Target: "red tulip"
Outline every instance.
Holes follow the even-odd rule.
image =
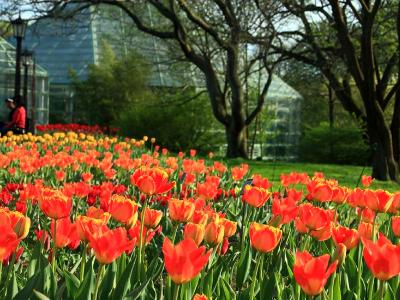
[[[192,239],[185,239],[175,246],[172,243],[168,238],[165,238],[162,249],[164,256],[165,267],[172,280],[177,284],[187,283],[197,276],[208,262],[212,249],[207,252],[205,246],[198,247]]]
[[[58,219],[62,218],[69,217],[70,213],[72,209],[72,199],[64,195],[61,191],[48,189],[44,189],[39,199],[39,206],[42,211],[49,217],[53,219]]]
[[[57,248],[62,248],[67,246],[72,249],[76,249],[79,245],[80,239],[78,234],[77,225],[71,222],[69,218],[62,218],[64,219],[52,220],[51,225],[51,230],[50,232],[53,239],[55,238],[55,244]],[[54,232],[54,227],[56,221],[57,221],[56,232]]]
[[[381,233],[379,239],[374,243],[373,241],[363,238],[362,237],[362,242],[364,246],[363,256],[366,263],[368,267],[374,276],[380,280],[386,281],[400,274],[400,245],[395,246]]]
[[[349,228],[342,226],[338,226],[332,229],[332,237],[336,245],[340,244],[344,244],[348,250],[350,250],[354,248],[358,245],[359,239],[359,234],[357,230]]]
[[[110,264],[116,259],[124,252],[132,248],[132,242],[128,240],[127,236],[127,232],[124,228],[118,227],[118,228],[95,234],[90,237],[90,246],[93,250],[96,258],[100,263],[105,264]]]
[[[265,204],[265,203],[269,198],[271,194],[270,192],[265,189],[253,186],[246,185],[244,190],[243,199],[245,202],[252,206],[257,208],[260,207]]]
[[[328,279],[332,273],[334,273],[337,267],[338,261],[334,261],[330,266],[328,266],[330,258],[331,257],[327,254],[314,258],[308,251],[300,252],[296,252],[296,256],[293,273],[296,281],[307,295],[315,296],[321,293]]]
[[[400,237],[400,216],[393,216],[391,220],[391,224],[392,230],[394,234],[396,237]]]
[[[147,208],[146,209],[144,212],[144,225],[149,228],[156,228],[160,222],[163,215],[163,214],[161,211],[153,209]]]

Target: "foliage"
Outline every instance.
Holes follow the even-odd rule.
[[[330,128],[328,123],[324,122],[319,125],[320,126],[307,128],[300,142],[300,160],[315,163],[351,164],[354,165],[368,165],[370,160],[370,151],[368,146],[362,138],[362,131],[356,127],[350,127]]]
[[[223,143],[224,139],[224,135],[222,126],[218,124],[211,114],[211,109],[207,95],[203,92],[198,93],[193,90],[170,90],[162,89],[160,90],[153,90],[153,97],[144,102],[138,103],[123,113],[118,121],[118,125],[122,133],[129,136],[141,137],[145,135],[157,137],[157,143],[162,146],[176,152],[193,148],[197,149],[204,154],[210,151],[217,151],[217,147]]]
[[[117,126],[116,122],[122,113],[124,112],[136,102],[145,100],[149,95],[149,91],[147,87],[148,73],[149,66],[143,58],[133,51],[118,60],[110,46],[103,41],[99,65],[89,65],[88,78],[84,80],[80,80],[75,72],[71,71],[72,79],[72,84],[75,91],[74,100],[74,122],[92,125],[96,124],[102,126]]]

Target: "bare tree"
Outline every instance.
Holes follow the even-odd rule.
[[[373,0],[326,0],[316,1],[294,0],[280,0],[283,7],[282,14],[293,22],[291,26],[278,30],[279,42],[274,44],[275,51],[297,60],[316,67],[326,77],[343,107],[362,122],[366,132],[373,155],[372,161],[373,171],[372,176],[381,180],[392,180],[399,181],[399,161],[400,157],[399,146],[400,141],[399,130],[400,95],[399,97],[400,78],[397,73],[399,61],[399,37],[387,38],[393,31],[400,35],[400,4],[393,1]],[[267,10],[266,1],[256,1],[260,10]],[[356,100],[361,97],[361,101]]]
[[[167,41],[172,41],[177,44],[187,61],[195,65],[203,75],[215,118],[225,127],[226,137],[228,146],[227,157],[247,157],[247,128],[262,110],[271,80],[274,67],[279,59],[273,61],[266,55],[270,49],[274,35],[271,24],[277,10],[276,1],[268,1],[270,6],[268,12],[260,12],[254,2],[245,0],[217,0],[197,1],[175,0],[121,1],[111,0],[71,1],[26,1],[30,3],[36,18],[46,15],[52,16],[57,15],[69,6],[68,13],[72,14],[91,5],[111,5],[119,8],[128,15],[138,29],[146,33]],[[267,78],[260,94],[248,115],[245,109],[244,84],[245,76],[255,65],[262,66]],[[152,21],[143,14],[144,9],[150,9],[157,22]],[[250,57],[246,60],[242,59],[246,55]]]

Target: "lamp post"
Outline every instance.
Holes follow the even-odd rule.
[[[13,34],[16,39],[17,43],[16,50],[16,62],[15,83],[15,87],[14,94],[15,98],[18,98],[20,94],[20,84],[21,86],[20,79],[20,66],[21,54],[22,40],[24,37],[27,25],[27,23],[19,16],[18,18],[12,21],[11,22],[13,29]]]

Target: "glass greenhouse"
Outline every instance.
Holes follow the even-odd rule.
[[[73,70],[80,80],[87,76],[87,68],[89,64],[98,64],[101,53],[103,40],[112,47],[116,54],[123,54],[132,49],[144,57],[150,64],[152,69],[149,85],[155,87],[171,88],[186,86],[193,86],[204,88],[204,84],[201,80],[201,76],[196,76],[192,65],[175,64],[177,57],[172,56],[180,51],[171,51],[173,46],[153,37],[138,31],[126,15],[120,10],[113,7],[100,5],[85,10],[71,19],[45,19],[39,20],[28,28],[25,40],[29,48],[35,51],[39,63],[48,71],[50,84],[50,122],[70,122],[73,118],[74,107],[73,102],[73,93],[70,87],[71,76],[69,71]],[[301,95],[278,77],[274,75],[266,101],[266,107],[257,130],[257,139],[251,144],[252,158],[293,160],[297,159],[297,149],[300,132],[300,113]],[[143,15],[150,22],[156,22],[151,10],[144,6]]]
[[[33,69],[32,65],[28,68],[27,97],[28,98],[27,107],[28,118],[32,119],[33,112],[35,112],[35,120],[36,124],[48,124],[49,106],[48,81],[47,72],[40,66],[36,64]],[[3,101],[6,97],[14,96],[15,68],[15,48],[4,39],[0,37],[0,100]],[[0,113],[1,121],[7,120],[9,111],[3,103],[0,104]],[[24,69],[22,66],[21,71],[21,95],[24,85]],[[35,104],[35,110],[33,110],[33,104]],[[33,97],[35,101],[33,102]]]

